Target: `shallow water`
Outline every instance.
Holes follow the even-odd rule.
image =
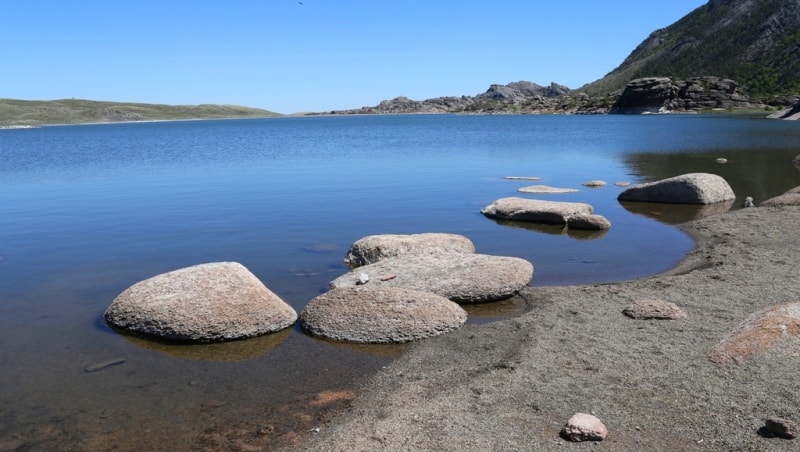
[[[534,285],[610,282],[650,275],[674,266],[691,247],[691,240],[673,226],[698,214],[696,207],[618,203],[616,181],[641,182],[699,170],[725,176],[738,195],[734,209],[749,195],[760,201],[800,184],[800,173],[789,162],[800,152],[798,123],[723,116],[524,116],[476,117],[410,116],[299,118],[70,126],[0,131],[0,384],[2,388],[0,450],[19,448],[164,448],[230,447],[294,441],[297,431],[313,428],[326,411],[346,403],[358,381],[387,363],[409,346],[354,346],[309,339],[296,327],[274,336],[211,346],[173,346],[124,337],[107,328],[101,314],[116,295],[135,282],[177,268],[212,261],[239,261],[298,311],[347,268],[341,262],[350,244],[364,235],[385,233],[452,232],[470,237],[482,253],[524,257],[535,264]],[[560,228],[502,223],[484,218],[478,211],[497,198],[517,195],[518,186],[540,184],[581,189],[576,194],[541,196],[547,199],[588,202],[614,225],[606,234],[566,234]],[[470,308],[471,322],[486,322],[518,313],[519,306],[507,302]],[[125,362],[88,374],[86,366],[120,358]],[[610,182],[604,188],[588,189],[580,185],[594,178]],[[541,181],[508,181],[503,176],[539,176]]]

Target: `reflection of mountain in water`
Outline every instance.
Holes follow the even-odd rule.
[[[633,214],[641,215],[669,225],[678,225],[695,219],[727,212],[733,207],[735,201],[730,201],[704,205],[692,204],[655,203],[643,202],[620,201],[620,205]]]
[[[506,220],[496,219],[490,219],[501,226],[523,229],[553,235],[565,235],[571,238],[579,240],[589,240],[601,238],[607,234],[608,230],[583,230],[571,229],[563,225],[558,225]]]

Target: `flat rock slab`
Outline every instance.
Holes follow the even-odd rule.
[[[687,317],[686,313],[679,307],[676,304],[662,300],[654,299],[641,299],[633,302],[623,310],[623,314],[631,318],[638,320],[672,320],[683,319]]]
[[[197,265],[161,274],[135,284],[121,293],[106,310],[104,317],[110,325],[132,333],[185,342],[216,342],[256,336],[281,330],[290,326],[297,320],[297,314],[294,309],[263,285],[259,279],[238,262],[219,262]]]
[[[593,215],[593,207],[587,203],[562,202],[539,200],[514,197],[507,197],[499,199],[482,209],[481,213],[487,217],[515,221],[522,221],[551,224],[565,224],[568,218],[579,215]]]
[[[373,263],[385,258],[412,255],[428,254],[432,255],[455,252],[460,253],[475,253],[475,247],[471,240],[461,235],[445,233],[423,233],[409,235],[391,234],[373,235],[364,237],[356,241],[350,248],[344,261],[352,268]]]
[[[532,185],[518,188],[517,191],[521,193],[536,194],[559,194],[576,193],[580,191],[572,188],[565,188],[553,187],[545,185]]]
[[[766,308],[751,315],[733,332],[726,337],[709,352],[709,358],[712,362],[721,363],[744,362],[754,357],[778,350],[784,353],[796,355],[800,354],[800,303],[787,303]]]
[[[446,298],[428,292],[392,287],[381,287],[374,290],[368,290],[364,288],[344,288],[334,289],[311,300],[300,314],[302,328],[310,335],[340,341],[359,343],[400,343],[414,341],[443,334],[459,328],[465,324],[468,315],[460,306]]]
[[[618,201],[630,201],[653,202],[687,204],[712,204],[735,199],[735,194],[726,180],[717,175],[706,173],[691,173],[658,181],[635,185],[628,188],[619,194]]]
[[[358,286],[368,290],[374,290],[386,287],[399,287],[430,292],[459,303],[479,303],[505,299],[514,295],[529,283],[533,275],[533,265],[526,260],[518,258],[480,254],[453,253],[445,255],[426,255],[389,258],[359,268],[337,278],[330,283],[331,288],[345,288]],[[369,275],[369,282],[361,284],[364,274]]]

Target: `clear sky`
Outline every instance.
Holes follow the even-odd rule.
[[[574,89],[598,79],[614,69],[651,31],[666,27],[703,4],[707,0],[670,0],[656,3],[642,0],[577,0],[565,1],[513,0],[233,0],[146,0],[124,1],[98,0],[0,0],[0,37],[3,41],[0,97],[33,100],[73,98],[171,104],[237,104],[286,113],[358,108],[403,95],[418,100],[441,96],[476,95],[492,85],[524,80],[548,86],[553,81]]]

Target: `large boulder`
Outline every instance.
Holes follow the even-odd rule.
[[[410,255],[427,254],[432,255],[455,252],[464,253],[475,253],[474,244],[466,237],[457,234],[439,233],[422,233],[407,235],[393,234],[373,235],[364,237],[356,241],[349,250],[344,262],[352,268],[376,262],[387,257],[396,257]]]
[[[488,217],[503,220],[551,224],[567,224],[571,218],[579,217],[569,225],[576,228],[595,229],[600,225],[607,229],[611,225],[605,218],[594,219],[585,217],[594,215],[592,206],[586,203],[549,201],[514,197],[505,197],[497,200],[482,209],[481,213]]]
[[[800,354],[800,303],[787,303],[768,307],[751,315],[741,323],[737,329],[726,337],[710,351],[708,357],[713,362],[720,363],[743,362],[760,355],[775,351],[796,355]]]
[[[628,188],[619,194],[618,201],[632,201],[689,204],[712,204],[736,199],[735,195],[729,184],[720,176],[707,173],[690,173],[654,182],[639,184]]]
[[[494,256],[482,254],[451,253],[439,255],[418,255],[383,259],[375,263],[360,267],[333,280],[330,284],[331,288],[345,288],[359,286],[367,290],[375,290],[387,287],[396,287],[431,292],[459,303],[478,303],[505,299],[514,295],[529,283],[533,274],[533,265],[526,260],[514,257]]]
[[[267,288],[249,271],[237,262],[219,262],[197,265],[161,274],[135,284],[121,293],[105,311],[105,319],[110,325],[132,333],[185,342],[216,342],[251,337],[278,331],[288,327],[296,321],[297,315],[294,309]]]
[[[464,325],[468,315],[460,306],[445,298],[428,292],[392,287],[382,287],[375,290],[368,290],[364,288],[346,288],[334,289],[311,300],[300,314],[302,329],[311,335],[338,341],[361,343],[399,343],[413,341],[446,333]]]

